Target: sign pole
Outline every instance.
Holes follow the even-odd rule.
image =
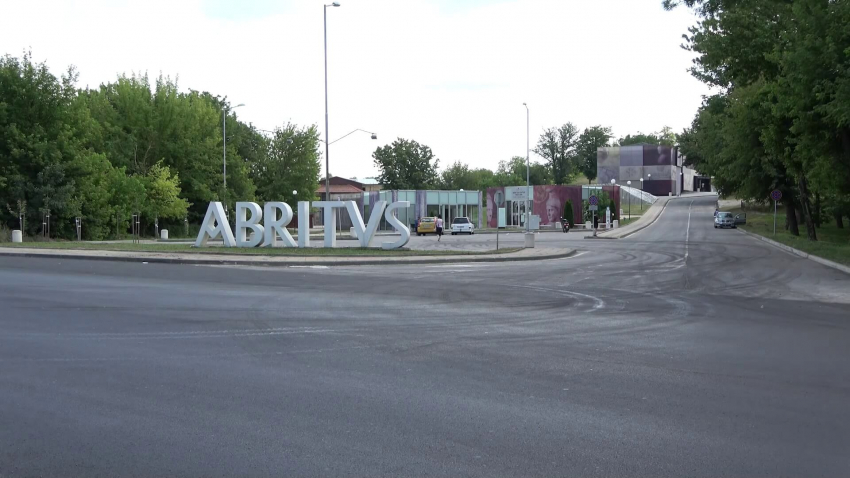
[[[775,199],[774,204],[774,222],[773,233],[775,236],[776,232],[776,226],[777,208],[777,202]]]
[[[777,209],[777,205],[778,201],[782,199],[782,192],[777,189],[771,192],[770,196],[774,201],[774,223],[773,234],[776,235],[776,223]]]

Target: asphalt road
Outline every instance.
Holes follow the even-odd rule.
[[[164,265],[0,257],[0,476],[850,476],[850,276],[788,254],[732,230],[712,229],[713,198],[672,200],[656,224],[624,240],[585,240],[580,235],[540,234],[548,246],[580,247],[583,251],[569,259],[526,263],[287,269]],[[490,241],[496,237],[479,235],[457,240]]]

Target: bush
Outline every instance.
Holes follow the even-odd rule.
[[[12,242],[11,241],[11,230],[4,224],[0,224],[0,243]]]
[[[566,219],[570,226],[570,227],[574,227],[575,224],[574,219],[574,214],[572,202],[569,200],[567,200],[564,206],[563,214],[563,218]]]

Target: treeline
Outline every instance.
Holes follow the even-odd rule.
[[[782,203],[786,217],[786,229],[799,236],[799,222],[803,222],[809,239],[817,241],[817,227],[831,219],[843,229],[843,218],[850,215],[850,26],[850,0],[683,0],[665,0],[664,5],[668,10],[681,2],[695,10],[701,20],[685,37],[684,48],[698,54],[691,71],[694,76],[720,92],[705,99],[692,124],[679,138],[680,150],[701,173],[711,175],[721,193],[745,199],[767,202],[771,191],[778,188],[783,194]]]
[[[147,231],[152,231],[155,220],[164,225],[200,221],[209,201],[226,201],[231,211],[236,200],[282,200],[294,205],[298,199],[313,199],[320,173],[320,140],[315,126],[299,127],[288,123],[267,134],[237,119],[227,99],[200,91],[179,92],[176,81],[160,76],[152,86],[147,75],[118,76],[117,80],[94,89],[76,87],[77,74],[72,67],[58,79],[43,63],[34,63],[29,52],[19,58],[8,56],[0,58],[0,223],[14,229],[22,226],[28,235],[41,235],[43,218],[49,214],[51,237],[75,238],[74,218],[82,217],[84,239],[98,240],[126,234],[132,214],[139,214]],[[223,172],[223,120],[226,124],[226,190]]]
[[[374,163],[379,172],[378,180],[386,189],[414,189],[485,190],[490,187],[515,186],[525,184],[528,177],[532,185],[570,184],[582,177],[591,184],[597,177],[597,148],[607,146],[624,146],[644,143],[672,145],[676,144],[676,137],[671,128],[665,127],[659,132],[649,134],[639,133],[614,140],[610,127],[592,126],[581,131],[571,122],[558,127],[547,128],[541,134],[533,151],[544,162],[531,161],[527,172],[526,158],[517,156],[499,162],[496,171],[485,168],[471,168],[465,163],[457,161],[438,173],[439,161],[430,148],[415,141],[400,138],[391,144],[377,149],[373,155]]]

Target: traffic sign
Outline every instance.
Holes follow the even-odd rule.
[[[598,203],[598,197],[594,195],[591,195],[589,198],[589,204],[593,206],[597,205]]]
[[[500,207],[504,206],[505,200],[505,195],[503,191],[496,191],[494,194],[494,200],[497,206]]]
[[[598,205],[590,205],[589,208],[590,211],[597,211],[598,209]]]
[[[770,196],[774,201],[778,201],[781,200],[782,196],[782,192],[778,190],[773,190],[770,195]]]

